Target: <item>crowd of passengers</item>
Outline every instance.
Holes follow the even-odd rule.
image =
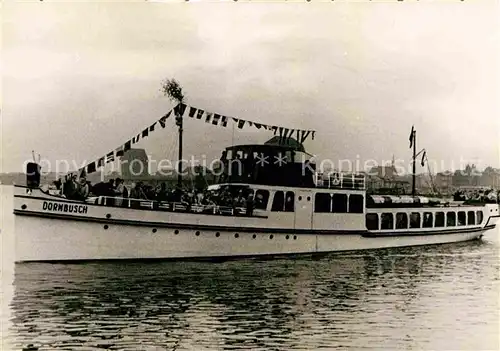
[[[495,203],[499,202],[500,198],[500,191],[497,192],[493,189],[459,189],[454,194],[454,201],[477,202],[490,202]]]
[[[85,201],[90,198],[106,197],[106,205],[130,207],[134,207],[139,206],[139,201],[132,200],[148,200],[160,202],[180,203],[186,206],[188,210],[195,205],[199,205],[208,207],[213,206],[220,206],[234,208],[245,208],[247,214],[252,214],[256,202],[264,200],[258,196],[255,200],[253,190],[249,189],[240,189],[235,193],[226,188],[214,191],[191,189],[182,189],[177,187],[169,188],[166,183],[161,183],[157,187],[139,181],[129,186],[124,184],[124,180],[119,178],[113,179],[93,185],[83,177],[78,178],[74,173],[54,182],[59,194],[68,199]]]

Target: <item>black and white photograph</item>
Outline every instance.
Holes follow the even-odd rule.
[[[220,350],[415,350],[419,351],[500,350],[500,2],[493,0],[136,0],[126,1],[8,0],[1,3],[0,235],[1,239],[1,351],[105,350],[143,351]]]

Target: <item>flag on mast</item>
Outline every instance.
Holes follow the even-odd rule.
[[[414,126],[412,126],[411,132],[409,138],[410,146],[408,147],[412,148],[414,140],[414,135],[415,131],[414,130]]]

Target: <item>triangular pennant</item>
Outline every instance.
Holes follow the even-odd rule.
[[[203,115],[205,111],[200,109],[199,108],[196,116],[197,119],[202,119]]]
[[[262,125],[258,123],[254,123],[255,127],[258,129],[259,129],[263,126]]]
[[[217,125],[218,125],[219,120],[221,116],[218,114],[214,114],[212,122],[212,124]]]
[[[227,127],[228,117],[226,116],[222,116],[221,123],[221,124],[223,127]]]
[[[245,120],[241,120],[241,118],[238,122],[237,128],[238,127],[240,129],[242,129],[244,126],[246,121]]]
[[[131,149],[131,142],[130,140],[128,141],[124,144],[124,150],[123,148],[124,152],[125,152]]]
[[[156,124],[156,122],[155,122],[149,127],[149,131],[152,132],[153,132]]]
[[[87,166],[87,174],[88,174],[92,173],[96,171],[96,166],[95,161],[91,163]]]
[[[174,110],[175,114],[181,117],[182,117],[184,113],[186,108],[186,104],[182,103],[181,103],[174,107]]]
[[[148,128],[147,128],[143,130],[142,133],[142,138],[144,138],[148,136],[149,130]]]
[[[98,161],[98,162],[97,166],[100,167],[102,167],[104,164],[104,157],[101,157]]]
[[[83,169],[82,167],[79,177],[81,178],[86,177],[87,173],[86,171],[86,167],[84,167]]]
[[[114,161],[114,151],[112,151],[106,155],[106,163],[108,163]]]
[[[138,143],[140,138],[140,134],[137,135],[137,136],[132,139],[132,142],[133,144]]]
[[[205,122],[208,123],[211,121],[213,114],[208,112],[206,114]]]
[[[301,131],[301,136],[300,143],[302,144],[307,138],[311,132],[309,131]]]
[[[239,119],[233,117],[232,120],[233,118],[233,122],[238,123],[239,121]]]
[[[164,128],[165,128],[166,119],[168,119],[171,114],[172,110],[170,110],[167,114],[161,117],[158,122],[159,122],[163,129]]]
[[[315,131],[312,131],[312,140],[314,140],[315,135]]]
[[[189,113],[189,117],[193,117],[192,118],[195,116],[197,109],[193,107],[190,107]]]
[[[415,132],[414,127],[413,125],[411,131],[409,138],[409,142],[410,144],[409,148],[412,148],[414,140],[414,136]]]
[[[248,125],[251,126],[253,125],[253,122],[249,121],[247,121]]]
[[[123,146],[118,148],[115,151],[116,156],[118,157],[123,156],[124,152],[123,151]]]

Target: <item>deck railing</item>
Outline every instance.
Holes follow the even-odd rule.
[[[87,199],[86,202],[105,206],[139,209],[148,209],[161,211],[182,212],[188,212],[212,214],[233,215],[245,215],[247,212],[245,207],[238,207],[215,205],[191,204],[183,202],[177,202],[161,201],[145,199],[128,198],[118,197],[99,196]]]
[[[365,175],[361,174],[339,172],[335,172],[321,173],[317,172],[315,176],[315,183],[317,187],[324,188],[350,189],[357,190],[366,190],[366,179]]]

